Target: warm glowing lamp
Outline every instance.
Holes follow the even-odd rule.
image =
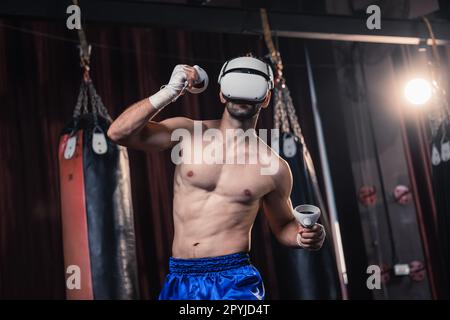
[[[432,95],[432,87],[429,81],[420,78],[416,78],[411,80],[406,84],[404,92],[406,99],[411,103],[415,105],[422,105],[428,102]]]

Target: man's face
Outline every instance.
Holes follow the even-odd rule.
[[[259,111],[261,108],[261,104],[244,104],[227,101],[226,104],[226,108],[229,114],[234,118],[238,120],[245,120],[253,118]]]

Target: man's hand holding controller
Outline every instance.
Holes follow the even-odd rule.
[[[320,216],[321,212],[319,208],[315,206],[311,205],[299,205],[294,209],[293,213],[295,218],[299,225],[299,231],[297,235],[297,244],[302,248],[312,250],[316,250],[320,249],[325,239],[325,232],[324,227],[320,224],[316,223]]]
[[[178,97],[184,94],[186,90],[195,94],[203,92],[208,87],[208,75],[202,68],[196,65],[192,67],[187,65],[179,65],[175,66],[168,84],[161,87],[161,90],[156,93],[149,98],[150,103],[155,109],[159,110],[178,99]]]

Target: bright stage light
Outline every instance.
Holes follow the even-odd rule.
[[[406,99],[411,103],[415,105],[422,105],[429,101],[431,97],[432,93],[432,88],[430,82],[424,79],[418,78],[411,80],[406,84],[404,92]]]

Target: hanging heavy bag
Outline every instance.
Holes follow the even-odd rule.
[[[134,299],[138,297],[136,252],[128,157],[126,148],[117,145],[110,141],[106,135],[111,119],[96,92],[91,79],[82,82],[76,106],[72,118],[61,134],[59,148],[59,161],[64,258],[66,274],[66,299]],[[91,106],[89,111],[89,101]]]
[[[275,250],[277,273],[279,275],[281,299],[300,299],[302,300],[329,299],[333,300],[341,298],[340,293],[336,262],[334,257],[331,239],[327,238],[320,251],[297,250],[288,248],[281,245],[274,239],[272,242]],[[317,198],[318,194],[314,184],[314,179],[307,163],[309,155],[307,153],[306,147],[293,135],[289,133],[282,133],[279,137],[279,144],[280,156],[287,161],[291,169],[293,177],[293,188],[291,194],[291,200],[294,207],[300,204],[314,204],[325,210],[321,200]],[[329,230],[328,222],[324,220],[327,216],[323,214],[321,223]]]
[[[294,207],[303,204],[310,204],[318,206],[323,213],[319,222],[324,225],[328,235],[320,251],[297,250],[284,247],[274,240],[273,242],[277,272],[279,276],[281,299],[342,299],[340,288],[339,277],[331,234],[330,226],[326,209],[321,196],[313,164],[304,140],[289,90],[284,82],[284,78],[280,76],[278,85],[274,89],[274,127],[280,130],[281,134],[276,135],[272,141],[272,148],[279,151],[279,155],[289,164],[293,178],[293,186],[290,197]]]

